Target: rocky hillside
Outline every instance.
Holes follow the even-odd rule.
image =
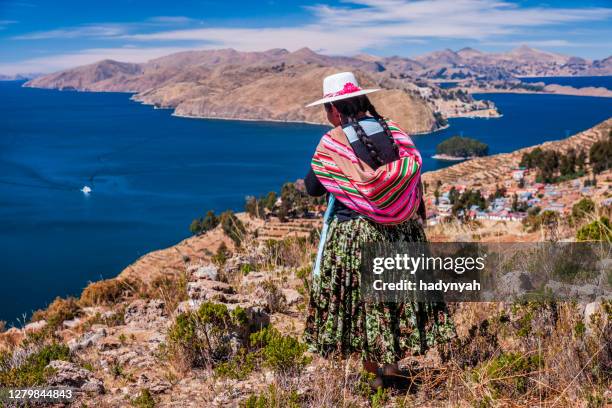
[[[50,385],[74,388],[76,397],[68,406],[131,407],[283,407],[490,406],[532,406],[543,403],[562,407],[602,406],[611,399],[608,371],[612,362],[612,333],[609,322],[612,305],[603,298],[586,303],[466,303],[449,305],[457,333],[451,344],[435,346],[424,355],[408,356],[399,362],[411,384],[408,389],[372,388],[358,358],[328,359],[308,352],[300,339],[306,317],[311,257],[316,245],[303,238],[278,235],[273,242],[261,237],[262,223],[243,217],[248,232],[240,247],[232,247],[226,257],[206,260],[218,242],[225,240],[221,227],[148,257],[149,267],[89,285],[78,298],[57,299],[45,310],[37,312],[30,323],[21,329],[13,328],[0,335],[0,386],[20,387]],[[518,272],[509,277],[507,289],[521,291],[527,276]],[[150,275],[151,267],[169,265]]]

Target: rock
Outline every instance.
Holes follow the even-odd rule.
[[[239,303],[235,304],[230,304],[226,305],[229,311],[233,311],[237,306],[242,308],[246,311],[249,326],[256,328],[261,328],[267,326],[270,322],[270,316],[266,311],[264,306],[249,304],[242,304]]]
[[[82,319],[80,318],[75,318],[71,320],[65,320],[63,323],[63,327],[69,329],[73,329],[77,327],[82,323]]]
[[[157,325],[166,321],[167,317],[167,314],[165,310],[165,304],[162,300],[158,299],[147,300],[143,299],[139,299],[132,302],[126,309],[124,317],[125,323],[128,325],[134,325],[143,327],[147,327],[153,325]]]
[[[567,284],[560,282],[551,280],[546,284],[545,289],[551,291],[555,298],[563,300],[570,300],[593,301],[598,296],[602,294],[602,290],[598,286],[590,284],[577,285]]]
[[[234,289],[228,284],[223,282],[207,280],[200,280],[193,282],[189,282],[187,286],[188,295],[190,299],[205,300],[215,300],[222,301],[224,297],[223,294],[234,294]]]
[[[506,299],[510,297],[519,297],[534,289],[529,274],[521,271],[512,271],[501,276],[497,285],[497,289],[498,299]]]
[[[94,330],[86,332],[81,336],[77,338],[68,341],[68,346],[71,352],[72,352],[89,347],[97,343],[107,335],[105,328],[98,328]]]
[[[282,292],[285,297],[287,305],[290,306],[294,305],[302,301],[303,300],[303,296],[296,290],[294,289],[289,288],[285,289],[282,289]]]
[[[80,367],[73,363],[59,360],[53,360],[46,366],[45,371],[51,372],[48,381],[48,386],[59,386],[76,388],[84,392],[89,392],[99,394],[104,393],[104,387],[102,381],[94,377],[91,372]]]
[[[173,386],[167,381],[156,378],[149,378],[144,372],[138,377],[137,384],[138,388],[142,389],[147,388],[151,393],[156,394],[162,393],[171,388]]]
[[[214,280],[214,281],[218,280],[218,275],[219,275],[217,266],[211,265],[203,265],[192,271],[191,275],[193,279],[201,279]]]
[[[258,286],[270,278],[270,275],[263,272],[252,272],[247,275],[243,277],[241,284],[244,286],[255,285],[253,286]]]
[[[597,328],[601,329],[603,327],[607,324],[608,316],[602,304],[602,300],[598,300],[587,304],[584,309],[584,322],[587,334],[593,334]]]
[[[33,332],[37,332],[43,329],[47,326],[47,321],[45,320],[38,320],[40,321],[33,322],[28,324],[24,326],[23,330],[27,333]]]

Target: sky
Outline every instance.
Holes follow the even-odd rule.
[[[384,56],[395,55],[410,57],[445,48],[456,50],[468,46],[491,52],[503,52],[524,44],[540,49],[591,59],[601,59],[612,55],[612,0],[512,0],[320,0],[315,2],[266,0],[262,1],[130,0],[110,0],[90,2],[79,0],[0,0],[0,74],[35,73],[52,72],[109,58],[123,61],[140,62],[179,51],[194,49],[231,48],[243,51],[261,51],[273,48],[285,48],[292,51],[305,46],[321,53],[337,55],[350,55],[365,53]]]

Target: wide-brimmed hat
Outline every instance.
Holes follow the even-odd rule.
[[[378,91],[381,89],[361,89],[354,74],[351,72],[342,72],[325,77],[323,81],[323,93],[324,97],[305,106],[308,107],[314,106],[322,104],[350,98]]]

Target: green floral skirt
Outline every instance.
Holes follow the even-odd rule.
[[[423,228],[417,221],[411,220],[399,225],[388,226],[377,224],[363,218],[340,222],[334,218],[330,223],[319,275],[313,278],[307,322],[304,336],[312,351],[323,354],[338,353],[345,356],[359,351],[364,360],[382,363],[392,363],[410,355],[421,354],[434,345],[446,343],[453,337],[455,332],[445,304],[413,302],[397,303],[367,303],[360,301],[360,285],[361,244],[368,242],[426,242],[426,237]]]

